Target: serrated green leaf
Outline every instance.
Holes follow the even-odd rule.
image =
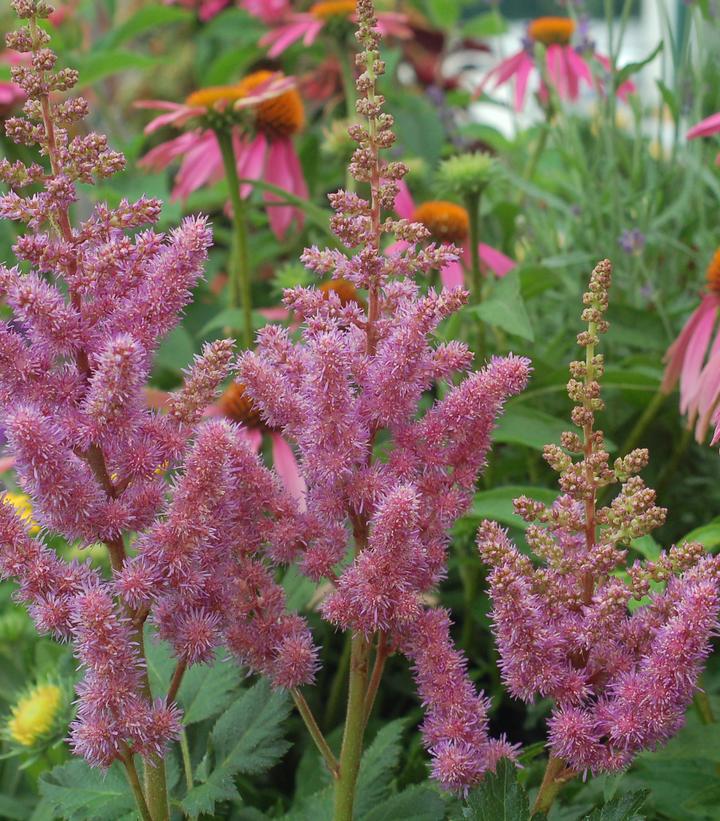
[[[82,760],[74,759],[66,764],[54,768],[49,772],[43,773],[40,779],[40,793],[51,806],[56,817],[73,821],[107,821],[118,818],[134,809],[134,801],[126,780],[117,763],[104,773],[90,767]]]
[[[239,684],[241,672],[233,661],[225,660],[225,654],[218,653],[214,662],[210,665],[195,665],[186,671],[178,695],[178,699],[184,711],[183,724],[189,725],[217,715],[225,709],[231,700],[233,691]]]
[[[397,719],[382,727],[362,756],[357,785],[355,809],[359,818],[368,812],[389,795],[390,783],[399,759],[401,748],[400,744],[403,731],[406,723],[404,719]]]
[[[154,29],[176,23],[187,22],[193,20],[193,14],[186,9],[165,5],[149,5],[142,8],[134,14],[125,22],[111,31],[108,36],[96,44],[95,51],[101,47],[105,49],[112,49],[131,39]]]
[[[478,787],[473,790],[468,797],[466,806],[463,810],[464,818],[470,821],[527,821],[530,817],[529,800],[524,788],[517,782],[517,771],[514,765],[504,759],[499,762],[496,772],[487,776]]]
[[[415,821],[441,821],[445,816],[445,802],[438,792],[430,787],[423,785],[414,785],[391,797],[375,807],[368,813],[360,817],[361,821],[397,821],[397,819],[411,819]]]
[[[257,774],[271,768],[290,746],[282,739],[282,727],[291,707],[287,693],[278,690],[272,691],[267,681],[261,680],[237,699],[216,722],[210,737],[211,746],[214,752],[214,766],[204,783],[197,784],[183,799],[182,808],[194,818],[202,813],[210,813],[217,802],[236,799],[239,795],[233,779],[237,773]],[[194,776],[198,779],[204,774],[199,767]]]
[[[600,808],[596,808],[591,814],[582,817],[582,821],[643,821],[644,816],[638,814],[646,800],[649,791],[645,790],[616,796]]]
[[[333,821],[333,807],[334,789],[332,785],[300,801],[297,805],[292,807],[288,813],[282,817],[282,821],[308,821],[310,818],[313,821]]]
[[[490,297],[478,305],[469,306],[465,311],[475,314],[489,324],[500,328],[511,334],[519,336],[530,341],[534,341],[534,332],[520,290],[519,281],[516,271],[511,271],[504,277],[496,282]]]

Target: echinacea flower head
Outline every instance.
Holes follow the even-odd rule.
[[[557,16],[544,16],[531,21],[527,29],[528,36],[532,41],[541,43],[547,47],[554,44],[561,45],[569,45],[576,28],[576,24],[574,20],[570,18]]]
[[[465,199],[476,197],[482,193],[492,181],[497,171],[497,163],[494,157],[488,153],[479,151],[470,153],[459,154],[442,161],[438,170],[438,180],[442,188]]]
[[[577,27],[573,19],[561,17],[541,17],[530,22],[522,49],[504,60],[488,72],[478,88],[478,93],[482,93],[491,83],[494,89],[514,79],[515,83],[514,106],[518,112],[523,108],[531,75],[538,74],[540,100],[544,105],[550,96],[544,77],[548,80],[560,99],[573,102],[579,100],[581,83],[594,87],[603,95],[607,78],[593,75],[592,62],[597,62],[606,73],[610,71],[609,57],[595,51],[593,45],[586,39],[576,45],[571,43]],[[618,97],[623,100],[636,89],[632,81],[625,81],[616,91]],[[544,71],[539,70],[537,59],[545,60]]]
[[[453,202],[440,200],[416,204],[405,181],[401,180],[398,185],[398,193],[395,199],[395,211],[400,217],[419,223],[425,227],[434,241],[442,243],[452,243],[461,249],[460,259],[449,261],[440,271],[440,280],[445,287],[463,287],[465,280],[465,269],[469,264],[470,257],[469,234],[469,214],[466,208]],[[481,242],[478,246],[481,263],[496,276],[502,277],[515,267],[516,263],[512,259],[486,243]],[[394,254],[408,246],[406,241],[393,243],[386,251],[390,254]]]
[[[58,720],[65,711],[67,698],[61,685],[48,681],[32,686],[16,700],[11,709],[10,716],[5,729],[5,734],[12,743],[27,748],[35,747],[40,741],[49,737],[58,724]]]
[[[687,416],[689,425],[695,425],[695,436],[698,442],[704,441],[710,424],[716,422],[717,408],[720,397],[720,338],[717,325],[720,302],[720,249],[717,249],[706,268],[706,291],[702,296],[699,305],[689,318],[678,336],[665,353],[666,367],[661,388],[664,393],[670,393],[679,382],[680,388],[680,413]]]
[[[322,0],[311,5],[307,12],[289,14],[282,17],[278,25],[273,27],[260,41],[261,46],[269,46],[268,55],[273,58],[277,57],[293,44],[301,40],[305,46],[311,46],[323,31],[335,32],[343,39],[352,31],[352,27],[357,19],[357,4],[355,0]],[[405,15],[398,12],[377,13],[377,29],[386,36],[405,38],[411,37],[412,33]]]
[[[160,171],[178,159],[182,159],[171,197],[175,199],[185,199],[195,190],[220,180],[224,173],[223,159],[216,133],[219,129],[229,130],[232,135],[239,177],[243,180],[263,179],[299,197],[307,196],[307,186],[292,139],[305,125],[304,107],[293,78],[274,72],[262,70],[251,73],[235,84],[208,87],[191,93],[183,104],[159,101],[139,101],[137,107],[161,110],[165,112],[151,121],[144,130],[149,134],[164,126],[189,129],[178,137],[155,146],[142,159],[140,164],[154,171]],[[287,205],[276,204],[278,199],[274,192],[264,191],[264,200],[268,206],[268,216],[272,229],[279,238],[283,238],[293,220],[300,226],[304,218],[301,210]],[[253,184],[246,182],[241,185],[240,194],[244,199],[250,195]]]

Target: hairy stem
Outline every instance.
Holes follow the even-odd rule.
[[[179,742],[180,746],[187,792],[190,792],[194,787],[192,765],[186,729],[182,727]]]
[[[364,706],[365,724],[366,726],[374,705],[377,694],[384,670],[385,663],[391,652],[388,647],[386,633],[380,632],[378,638],[374,663],[372,672],[365,696]]]
[[[133,793],[138,809],[143,821],[154,821],[147,804],[133,759],[132,754],[129,752],[121,759],[125,768],[127,779]]]
[[[339,774],[336,784],[334,821],[352,821],[356,786],[362,753],[365,724],[365,702],[368,674],[369,641],[359,633],[352,638],[348,697],[346,719],[339,763]]]
[[[233,214],[233,243],[229,266],[229,304],[231,308],[242,307],[243,319],[242,340],[245,347],[250,349],[253,340],[251,275],[249,263],[247,217],[247,207],[240,194],[240,184],[237,172],[236,160],[231,131],[219,128],[215,133],[221,153]]]
[[[322,756],[331,774],[336,780],[339,775],[339,765],[337,760],[318,725],[314,715],[301,692],[297,688],[293,688],[291,693],[296,706],[318,750]]]
[[[547,814],[553,804],[556,797],[566,782],[574,777],[574,773],[566,767],[565,763],[561,759],[551,756],[548,762],[544,776],[540,788],[533,806],[531,815],[538,813],[542,813]]]

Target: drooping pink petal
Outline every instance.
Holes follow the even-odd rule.
[[[501,252],[484,243],[480,243],[478,247],[480,259],[496,276],[503,277],[510,271],[516,267],[516,262]]]
[[[299,14],[293,16],[291,22],[274,28],[261,38],[260,45],[269,47],[268,56],[274,58],[280,55],[293,44],[302,38],[310,38],[310,45],[324,26],[324,22],[307,15]]]
[[[720,132],[720,111],[704,119],[688,130],[686,137],[688,139],[693,139],[712,135]]]
[[[381,12],[377,14],[377,29],[383,37],[395,37],[401,39],[407,39],[413,36],[413,31],[408,25],[408,19],[405,14],[397,12]]]
[[[717,316],[717,301],[709,302],[706,297],[701,304],[704,309],[688,341],[680,375],[680,410],[683,415],[687,412],[698,388],[699,378]]]
[[[628,79],[619,86],[616,93],[619,99],[626,101],[629,95],[636,92],[636,87],[633,81]],[[602,54],[596,52],[593,56],[603,67],[609,74],[611,70],[611,64],[609,58]],[[604,91],[602,87],[600,91]]]
[[[305,510],[306,486],[305,481],[299,470],[298,464],[293,450],[284,438],[278,432],[270,432],[272,446],[273,462],[276,470],[287,490],[300,504],[302,509]]]
[[[252,451],[256,453],[259,452],[262,445],[262,439],[263,437],[262,432],[259,428],[247,427],[243,426],[240,431],[241,435],[245,438]]]
[[[593,79],[590,67],[583,57],[571,47],[567,47],[565,54],[569,67],[578,81],[584,80],[590,88],[593,84]]]
[[[661,390],[665,393],[671,392],[680,377],[689,341],[693,334],[701,318],[707,309],[706,302],[711,295],[706,295],[699,306],[691,315],[678,336],[668,349],[663,359],[667,363],[665,372],[661,386]]]
[[[411,244],[406,241],[402,240],[398,240],[390,245],[385,249],[385,254],[388,256],[393,256],[398,255],[409,248]]]
[[[243,142],[235,133],[234,138],[238,177],[242,179],[251,179],[256,180],[261,178],[264,170],[268,143],[267,139],[262,132],[258,132],[254,139],[249,142]],[[240,193],[243,199],[247,198],[252,190],[252,185],[248,183],[242,183]]]
[[[494,68],[489,71],[481,81],[475,94],[476,97],[483,93],[490,82],[493,81],[493,89],[497,88],[522,71],[524,73],[529,62],[530,69],[533,64],[531,59],[526,52],[523,50],[502,61]],[[516,107],[517,109],[518,96],[516,93]],[[523,82],[527,83],[527,77]]]
[[[570,62],[570,52],[575,53],[572,47],[552,44],[548,47],[546,57],[548,74],[560,98],[575,101],[579,95],[579,80],[574,63]]]
[[[405,180],[400,180],[398,184],[398,193],[395,198],[394,205],[394,209],[399,216],[404,219],[411,219],[415,211],[415,203]]]
[[[460,287],[464,287],[465,282],[465,278],[463,266],[459,260],[455,260],[444,267],[440,272],[440,279],[442,284],[445,288],[452,289]]]
[[[534,65],[529,57],[521,63],[516,73],[516,80],[514,102],[515,111],[521,111],[524,105],[529,77]]]
[[[173,139],[157,145],[141,158],[139,162],[140,166],[156,172],[162,170],[172,163],[177,158],[185,155],[201,141],[201,134],[193,131],[185,133]]]
[[[208,131],[203,134],[201,139],[187,152],[175,181],[175,185],[171,194],[171,200],[186,199],[194,191],[198,189],[222,173],[222,157],[214,132]]]
[[[720,346],[718,342],[720,335],[717,336],[707,363],[703,369],[699,378],[699,388],[696,396],[696,400],[692,403],[689,416],[691,420],[697,415],[697,423],[695,429],[695,438],[698,443],[703,443],[705,438],[720,397]]]
[[[291,141],[287,138],[271,140],[265,174],[266,181],[298,196],[307,196],[307,191]],[[298,209],[291,205],[274,203],[281,202],[281,198],[272,191],[264,191],[264,200],[268,205],[268,215],[271,227],[278,239],[283,239],[294,218],[301,224],[302,214]],[[301,189],[296,192],[297,186]]]
[[[194,107],[181,103],[159,100],[140,100],[133,103],[133,107],[143,109],[166,111],[169,113],[161,115],[150,121],[144,129],[144,133],[150,134],[167,125],[172,125],[179,128],[195,116],[199,116],[205,113],[205,109],[201,107]]]

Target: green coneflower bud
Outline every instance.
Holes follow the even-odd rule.
[[[491,155],[483,152],[456,155],[442,162],[438,172],[438,181],[447,192],[460,196],[465,199],[475,197],[481,194],[497,174],[497,162]]]

